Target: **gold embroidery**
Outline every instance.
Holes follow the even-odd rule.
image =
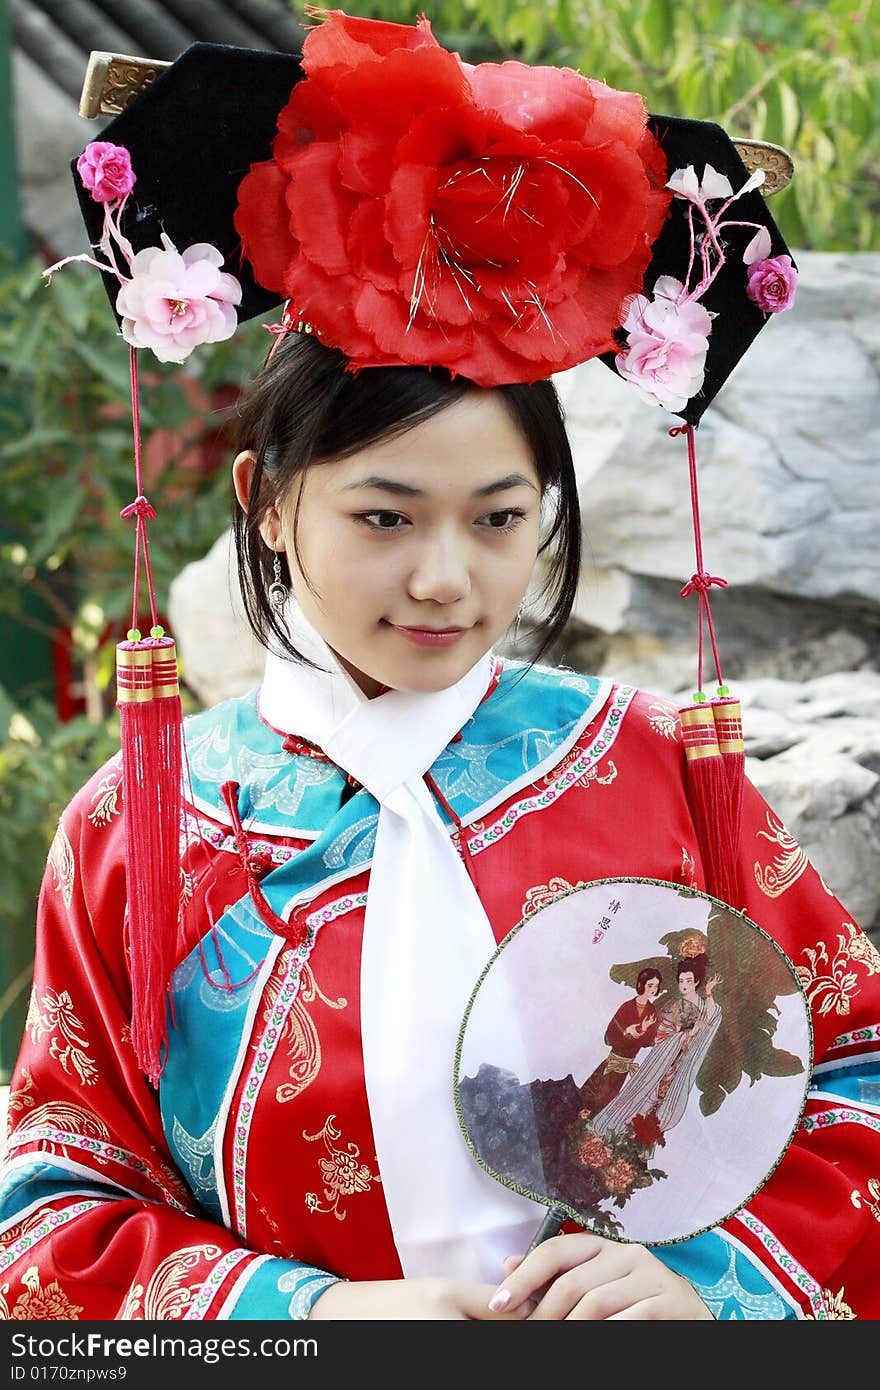
[[[75,1134],[109,1139],[110,1133],[105,1124],[85,1108],[71,1102],[48,1102],[36,1108],[27,1118],[26,1125],[19,1128],[18,1133],[19,1139],[26,1137],[31,1129],[50,1125]],[[45,1152],[54,1153],[65,1146],[62,1140],[50,1142],[38,1136],[37,1141]],[[107,1161],[95,1153],[95,1160],[102,1165]]]
[[[871,1177],[866,1184],[868,1197],[855,1188],[851,1193],[851,1201],[854,1207],[860,1209],[863,1203],[873,1215],[874,1219],[880,1222],[880,1180]]]
[[[649,707],[647,715],[648,722],[656,733],[667,739],[678,741],[680,737],[678,713],[673,707],[659,703],[653,703]]]
[[[87,1053],[89,1042],[82,1034],[83,1026],[74,1011],[70,994],[66,991],[56,992],[49,988],[38,1000],[46,1012],[42,1014],[37,1003],[36,990],[32,993],[26,1026],[35,1044],[45,1035],[57,1031],[60,1036],[53,1036],[49,1048],[49,1055],[59,1061],[65,1071],[69,1073],[72,1067],[78,1076],[82,1085],[92,1085],[99,1079],[97,1066]]]
[[[689,852],[686,846],[682,846],[682,860],[679,875],[680,881],[687,886],[695,886],[696,882],[695,863],[693,856]]]
[[[847,968],[855,961],[866,964],[872,974],[877,968],[874,958],[876,951],[853,923],[842,924],[850,933],[849,941],[842,935],[838,935],[838,948],[831,960],[825,942],[819,941],[815,948],[803,948],[802,953],[809,959],[809,966],[799,965],[795,967],[797,976],[805,991],[808,1002],[812,1005],[821,997],[818,1012],[821,1017],[833,1011],[842,1016],[850,1013],[850,1000],[859,990],[858,972]]]
[[[48,856],[48,865],[53,872],[55,892],[61,892],[65,907],[69,909],[71,904],[75,875],[74,857],[71,844],[62,823],[59,822]]]
[[[0,1252],[6,1252],[19,1241],[22,1237],[27,1235],[42,1223],[45,1218],[45,1209],[39,1208],[25,1217],[17,1224],[6,1229],[0,1239]],[[8,1289],[8,1284],[3,1288]],[[0,1320],[4,1320],[1,1315]]]
[[[34,1265],[24,1273],[21,1280],[26,1289],[19,1296],[10,1310],[4,1296],[9,1291],[9,1284],[4,1284],[0,1290],[0,1320],[78,1320],[78,1315],[84,1311],[83,1307],[73,1304],[55,1279],[41,1287],[39,1271]]]
[[[574,886],[562,877],[554,877],[545,885],[537,885],[527,890],[520,914],[523,919],[567,894],[574,888],[581,888],[586,886],[586,881],[579,881]]]
[[[120,814],[119,797],[122,781],[122,776],[107,775],[100,781],[94,794],[92,808],[87,817],[91,824],[97,828],[106,826],[114,816]]]
[[[333,1123],[336,1114],[331,1114],[320,1131],[312,1136],[303,1130],[303,1137],[310,1142],[322,1140],[330,1158],[319,1158],[319,1166],[322,1171],[324,1199],[330,1205],[322,1206],[316,1193],[306,1193],[305,1201],[309,1211],[321,1213],[333,1213],[338,1220],[345,1220],[346,1212],[339,1206],[341,1198],[369,1191],[373,1182],[381,1182],[380,1176],[371,1173],[367,1164],[359,1163],[360,1153],[359,1146],[349,1142],[344,1150],[334,1147],[333,1142],[341,1137],[341,1132]]]
[[[157,1266],[146,1287],[135,1281],[129,1288],[116,1320],[182,1320],[204,1281],[200,1276],[191,1286],[184,1282],[186,1274],[204,1261],[216,1261],[222,1254],[221,1248],[212,1243],[176,1250]]]
[[[842,924],[850,930],[851,938],[848,944],[851,958],[866,966],[868,975],[871,976],[880,971],[880,952],[867,935],[854,924],[849,922]]]
[[[615,761],[608,759],[608,773],[603,776],[599,776],[599,765],[595,766],[586,772],[578,781],[576,785],[582,787],[587,787],[591,782],[596,781],[600,784],[605,785],[611,784],[618,777],[618,772]]]
[[[791,888],[807,867],[808,863],[806,854],[781,822],[772,812],[768,811],[767,816],[769,831],[758,831],[757,836],[779,846],[780,852],[775,856],[771,865],[765,868],[757,861],[754,866],[755,877],[759,888],[766,896],[775,898]]]
[[[30,1109],[35,1105],[34,1089],[33,1079],[28,1068],[22,1068],[21,1074],[23,1085],[10,1090],[7,1106],[7,1134],[12,1133],[13,1116],[16,1111]]]
[[[141,1320],[144,1316],[142,1312],[138,1312],[143,1294],[143,1284],[133,1283],[127,1292],[124,1302],[117,1315],[116,1320]]]
[[[289,1074],[291,1081],[276,1087],[275,1098],[281,1104],[290,1101],[307,1088],[316,1077],[321,1066],[322,1052],[317,1029],[305,1005],[317,997],[329,1008],[337,1010],[347,1007],[347,1000],[341,997],[334,1001],[327,998],[317,985],[314,975],[308,963],[302,965],[300,989],[286,1020],[282,1036],[288,1041]]]
[[[844,1289],[841,1287],[837,1294],[833,1294],[827,1289],[822,1289],[822,1298],[828,1320],[854,1320],[856,1315],[844,1300]],[[807,1314],[805,1320],[816,1320],[813,1315]]]

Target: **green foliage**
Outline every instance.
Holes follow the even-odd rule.
[[[20,696],[20,709],[0,686],[0,813],[5,827],[0,848],[4,950],[0,955],[6,989],[31,941],[37,891],[59,813],[75,791],[118,746],[118,723],[113,703],[113,645],[131,621],[134,524],[119,513],[135,496],[128,347],[115,331],[101,278],[91,268],[69,265],[46,284],[35,261],[0,276],[0,480],[0,611],[10,622],[57,633],[69,630],[74,668],[82,677],[90,716],[59,726],[56,711],[42,695]],[[217,439],[242,382],[257,369],[268,338],[259,323],[249,323],[228,343],[202,348],[184,368],[163,366],[142,353],[141,409],[147,493],[159,516],[150,529],[151,557],[158,602],[184,563],[203,556],[229,520],[229,471],[226,465],[213,467],[194,448]],[[3,680],[9,685],[15,673],[7,654]],[[34,619],[33,595],[39,599],[46,620]]]
[[[134,523],[119,516],[134,495],[128,349],[114,328],[103,286],[95,272],[72,264],[45,283],[35,262],[0,282],[0,370],[5,386],[0,401],[0,466],[3,482],[3,542],[0,546],[0,611],[24,621],[26,589],[40,595],[57,621],[73,629],[76,657],[95,650],[105,624],[129,625]],[[230,342],[202,349],[182,368],[160,364],[148,354],[141,366],[141,423],[145,443],[145,489],[160,517],[150,529],[151,560],[157,593],[162,596],[183,564],[204,554],[229,520],[229,470],[206,468],[197,448],[215,440],[229,413],[215,405],[217,388],[227,387],[229,400],[258,364],[260,324],[249,323]]]
[[[62,810],[82,784],[119,748],[118,716],[95,724],[81,717],[60,726],[53,706],[42,700],[30,702],[26,711],[17,708],[0,686],[0,815],[5,829],[0,841],[0,880],[4,887],[4,910],[12,920],[33,923],[37,891],[45,867],[46,855]]]
[[[668,0],[446,0],[352,0],[344,8],[359,16],[410,23],[425,11],[439,40],[472,61],[518,58],[527,62],[569,66],[620,88],[640,91],[654,113],[718,121],[732,136],[780,143],[793,154],[796,170],[792,186],[772,199],[773,213],[789,243],[796,248],[847,251],[880,250],[880,11],[877,0],[699,0],[691,5]]]

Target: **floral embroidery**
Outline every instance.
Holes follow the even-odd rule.
[[[682,883],[687,886],[696,886],[696,881],[695,862],[693,857],[685,846],[682,846],[682,858],[681,867],[679,873],[679,878]]]
[[[847,922],[843,924],[850,930],[850,939],[848,946],[851,959],[866,965],[869,977],[880,971],[880,952],[871,940],[855,924]]]
[[[655,702],[648,707],[647,718],[652,730],[668,740],[679,741],[680,737],[679,728],[679,721],[677,712],[673,707],[660,703]]]
[[[880,1222],[880,1180],[871,1177],[866,1184],[868,1196],[864,1196],[857,1188],[851,1192],[851,1201],[854,1207],[861,1209],[863,1202],[876,1221]]]
[[[342,1131],[334,1125],[335,1115],[331,1114],[320,1131],[312,1136],[303,1130],[303,1137],[310,1142],[323,1141],[329,1157],[319,1159],[325,1201],[330,1205],[322,1206],[316,1193],[307,1193],[305,1199],[308,1209],[313,1212],[324,1213],[333,1213],[338,1220],[344,1220],[347,1213],[340,1206],[341,1198],[369,1191],[373,1183],[382,1181],[378,1174],[372,1174],[368,1165],[360,1162],[360,1148],[353,1143],[348,1143],[344,1149],[335,1147],[333,1141],[340,1139]]]
[[[787,1276],[802,1298],[807,1299],[815,1314],[815,1319],[823,1319],[829,1316],[824,1303],[824,1292],[804,1267],[799,1264],[791,1254],[774,1235],[772,1231],[756,1218],[748,1209],[744,1208],[733,1218],[743,1223],[761,1245],[766,1254]]]
[[[117,1318],[128,1320],[182,1320],[204,1282],[200,1277],[192,1286],[185,1282],[187,1274],[204,1261],[217,1260],[222,1254],[221,1248],[212,1243],[176,1250],[160,1263],[149,1280],[145,1293],[142,1285],[134,1284],[128,1289],[124,1305]]]
[[[55,892],[61,892],[65,907],[69,909],[71,904],[75,875],[75,868],[72,847],[63,825],[59,822],[48,856],[48,865],[53,872]]]
[[[755,877],[759,888],[766,896],[775,898],[791,888],[807,867],[808,861],[806,854],[781,822],[772,812],[768,811],[767,820],[769,831],[759,830],[756,835],[779,846],[780,850],[767,869],[757,861],[754,866]]]
[[[617,767],[613,760],[608,759],[608,771],[606,775],[600,777],[598,767],[593,767],[580,779],[576,785],[583,787],[587,787],[591,782],[595,781],[603,785],[609,785],[616,780],[618,773]]]
[[[24,1273],[21,1280],[26,1289],[19,1296],[10,1310],[4,1295],[9,1291],[9,1284],[4,1284],[0,1290],[0,1320],[78,1320],[78,1315],[85,1310],[71,1301],[55,1279],[42,1287],[37,1267],[33,1266]]]
[[[34,1089],[33,1079],[28,1068],[22,1068],[21,1076],[23,1084],[10,1091],[7,1106],[7,1133],[11,1132],[13,1125],[13,1116],[16,1111],[30,1109],[35,1105]]]
[[[844,923],[843,927],[850,932],[849,940],[838,934],[838,948],[831,960],[825,941],[818,942],[815,948],[803,948],[802,953],[809,959],[809,966],[799,964],[795,968],[797,976],[805,991],[808,1002],[814,1007],[819,999],[818,1012],[821,1017],[833,1011],[843,1016],[850,1013],[850,1000],[859,990],[859,977],[857,971],[849,968],[854,961],[866,964],[872,975],[877,968],[874,958],[876,951],[853,923]]]
[[[90,1043],[82,1034],[83,1026],[74,1010],[70,995],[66,990],[59,992],[49,989],[38,1000],[46,1014],[40,1013],[35,989],[32,993],[26,1026],[35,1044],[45,1035],[57,1032],[59,1036],[52,1036],[48,1054],[59,1061],[66,1072],[70,1073],[72,1069],[78,1076],[82,1085],[93,1085],[98,1079],[98,1070],[94,1060],[86,1053]]]
[[[253,1259],[252,1252],[244,1249],[237,1249],[229,1252],[213,1266],[211,1273],[204,1281],[184,1316],[185,1320],[204,1320],[218,1290],[222,1287],[231,1271],[244,1261]],[[257,1260],[251,1267],[255,1269],[261,1260]]]
[[[322,1056],[320,1041],[316,1027],[304,1005],[313,1001],[317,996],[327,1007],[337,1010],[347,1007],[347,1000],[341,997],[334,1001],[327,998],[320,989],[308,964],[303,963],[299,993],[284,1026],[282,1037],[288,1041],[288,1059],[291,1064],[289,1070],[290,1081],[276,1087],[275,1098],[280,1103],[286,1103],[302,1092],[316,1077],[321,1066]]]
[[[44,1208],[33,1213],[5,1233],[0,1248],[0,1271],[5,1271],[26,1253],[51,1235],[56,1230],[85,1212],[99,1207],[103,1202],[89,1199],[75,1202],[61,1209]]]
[[[277,965],[282,975],[274,1005],[262,1025],[259,1038],[251,1046],[251,1059],[246,1072],[246,1081],[239,1100],[234,1130],[234,1142],[232,1160],[232,1178],[235,1203],[235,1225],[240,1234],[245,1235],[247,1222],[246,1185],[247,1154],[252,1122],[258,1097],[290,1011],[296,999],[302,967],[308,957],[314,939],[314,935],[295,950],[287,949],[279,954]]]
[[[502,816],[486,829],[472,835],[467,842],[472,856],[490,847],[510,832],[525,815],[544,810],[555,803],[562,794],[581,783],[586,774],[607,756],[619,732],[624,715],[636,692],[635,687],[620,687],[602,726],[588,748],[578,750],[578,759],[564,770],[555,769],[552,780],[538,796],[525,798],[509,806]],[[474,831],[474,825],[468,824],[468,832]],[[542,782],[534,782],[533,786],[538,789]]]
[[[565,896],[575,889],[579,889],[587,886],[585,881],[579,881],[574,885],[570,884],[567,880],[561,877],[554,877],[545,885],[538,885],[528,889],[521,910],[521,917],[525,918]]]
[[[92,807],[87,817],[90,823],[97,828],[106,826],[113,817],[120,814],[119,796],[122,784],[122,778],[121,774],[117,776],[107,775],[99,782],[92,800]]]
[[[71,1102],[50,1102],[37,1107],[27,1117],[26,1129],[11,1132],[9,1136],[19,1144],[44,1137],[44,1133],[54,1132],[55,1128],[78,1134],[109,1138],[109,1132],[105,1124],[85,1108]],[[57,1152],[55,1143],[48,1142],[43,1145],[46,1152]]]
[[[844,1289],[842,1288],[834,1295],[827,1289],[822,1289],[821,1294],[824,1310],[824,1317],[830,1320],[854,1320],[856,1315],[844,1300]],[[805,1320],[817,1320],[812,1315],[808,1314]]]
[[[6,1283],[0,1291],[0,1320],[13,1320],[17,1322],[30,1322],[34,1318],[41,1318],[47,1322],[77,1321],[83,1309],[69,1299],[55,1278],[46,1287],[42,1287],[38,1268],[33,1264],[20,1278],[26,1289],[9,1308],[5,1296],[10,1288]]]

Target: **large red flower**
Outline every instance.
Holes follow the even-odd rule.
[[[302,79],[279,117],[272,159],[253,167],[240,186],[235,224],[258,282],[289,300],[325,343],[342,349],[353,367],[398,364],[442,365],[485,386],[540,379],[614,347],[624,299],[639,289],[670,200],[662,151],[646,127],[647,112],[639,95],[621,92],[569,70],[510,63],[470,66],[438,44],[425,18],[414,27],[357,19],[335,10],[304,41]]]

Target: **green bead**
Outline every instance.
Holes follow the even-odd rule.
[[[150,636],[153,638],[162,638],[165,634],[165,629],[159,625],[153,626],[150,631]]]
[[[705,692],[701,691],[697,691],[693,693],[693,703],[702,703],[706,701],[706,696]]]
[[[136,628],[130,628],[127,633],[127,640],[134,642],[138,642],[143,639],[140,630]]]

